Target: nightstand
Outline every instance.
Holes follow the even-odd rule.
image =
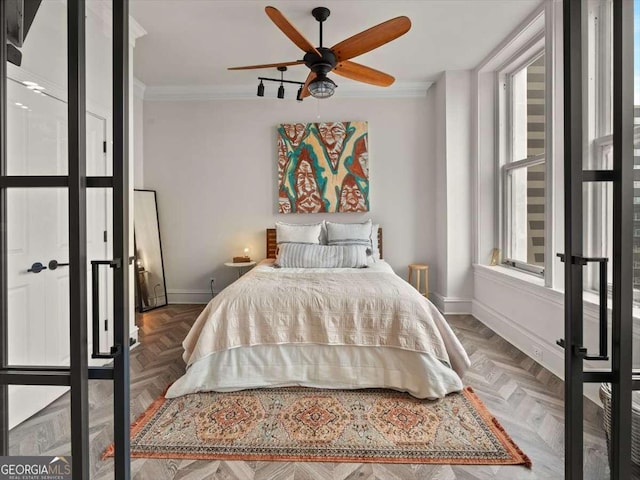
[[[428,297],[429,292],[428,283],[428,268],[429,268],[427,264],[411,264],[407,266],[409,270],[408,277],[408,282],[414,286],[423,296]],[[424,289],[425,290],[421,291],[421,278],[423,272],[424,274]],[[415,272],[415,283],[413,280],[414,274]]]
[[[240,278],[247,270],[256,265],[256,261],[251,261],[249,262],[240,262],[236,263],[232,262],[227,262],[223,265],[230,267],[236,268],[238,273],[238,278]]]

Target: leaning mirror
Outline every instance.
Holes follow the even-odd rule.
[[[136,269],[135,267],[137,309],[142,312],[167,305],[166,286],[164,271],[156,197],[156,192],[152,190],[134,190],[134,230],[136,261]]]

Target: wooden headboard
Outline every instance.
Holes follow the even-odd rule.
[[[266,257],[272,259],[276,258],[277,245],[276,230],[275,228],[266,228]],[[383,259],[383,232],[381,226],[378,229],[378,242],[380,254],[380,258]]]

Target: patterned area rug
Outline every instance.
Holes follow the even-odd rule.
[[[468,464],[522,464],[531,468],[531,461],[513,441],[470,388],[436,401],[421,400],[400,392],[379,389],[359,390],[324,390],[296,387],[259,389],[228,393],[205,393],[189,395],[174,399],[158,398],[131,427],[131,456],[149,458],[230,459],[242,460]],[[112,445],[103,453],[103,458],[114,455]]]

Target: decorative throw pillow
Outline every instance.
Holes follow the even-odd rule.
[[[290,224],[282,222],[276,222],[276,235],[278,247],[286,243],[296,243],[319,244],[320,242],[322,227],[322,223],[312,224]]]
[[[286,243],[280,245],[275,264],[278,267],[291,268],[362,268],[367,267],[367,247],[360,245],[341,245],[337,246],[325,245],[318,245],[302,243]]]
[[[372,254],[373,247],[372,244],[372,222],[369,220],[363,223],[340,223],[326,222],[328,241],[328,245],[362,245],[369,249],[369,254]]]

